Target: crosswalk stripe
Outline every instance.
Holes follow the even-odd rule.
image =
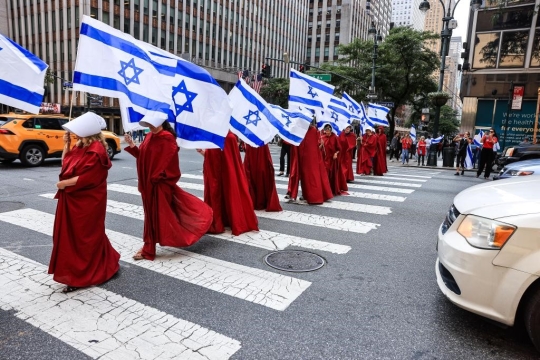
[[[419,184],[409,183],[400,182],[373,180],[366,179],[366,177],[355,178],[355,182],[368,183],[397,186],[406,187],[410,187],[419,188],[423,185]]]
[[[0,308],[5,311],[14,310],[16,317],[45,332],[94,359],[118,359],[181,358],[226,360],[241,348],[240,342],[188,321],[184,320],[115,293],[98,287],[82,289],[70,294],[64,294],[59,291],[63,286],[53,281],[51,276],[47,274],[47,267],[34,261],[0,248]]]
[[[355,203],[345,202],[336,200],[340,198],[334,198],[330,201],[316,206],[335,209],[351,211],[369,213],[373,214],[386,215],[391,213],[391,208],[383,206],[369,205]],[[200,180],[204,177],[200,175],[188,174],[183,174],[182,176],[183,178],[196,179]],[[276,180],[281,181],[288,182],[288,178],[283,178],[277,177]],[[404,184],[404,186],[419,187],[422,185],[414,184]],[[282,195],[279,200],[287,202]],[[301,202],[298,204],[306,204]],[[283,189],[285,188],[279,187]]]
[[[415,178],[430,179],[433,177],[431,176],[416,175],[412,175],[401,173],[394,172],[390,173],[390,174],[398,176],[409,177]],[[361,176],[359,175],[354,175],[357,176]]]
[[[397,175],[389,174],[385,174],[383,178],[387,180],[394,181],[404,181],[415,182],[419,182],[423,183],[428,181],[429,180],[421,179],[417,179],[400,177],[396,174]],[[370,177],[357,176],[355,175],[357,180],[358,179],[371,178],[375,178],[379,179],[382,177],[376,177],[368,176]]]
[[[255,211],[256,215],[259,217],[314,226],[344,231],[359,233],[366,233],[377,228],[380,224],[331,217],[319,215],[301,213],[284,210],[278,213],[262,211]],[[108,184],[108,190],[135,195],[139,194],[136,187],[118,184]],[[178,182],[183,189],[203,190],[203,184],[198,184]],[[124,205],[131,209],[136,205],[129,204]],[[128,212],[128,211],[122,209],[121,211]],[[112,201],[108,200],[108,204]]]
[[[295,246],[315,250],[326,251],[338,254],[344,254],[351,250],[350,246],[343,245],[299,237],[263,230],[257,232],[250,232],[235,236],[228,231],[224,234],[207,234],[207,236],[218,238],[241,244],[252,246],[269,250],[282,250],[290,246]],[[139,220],[144,220],[144,211],[142,206],[110,200],[107,201],[107,212]],[[54,194],[42,194],[41,197],[52,199],[54,198]],[[128,193],[133,194],[133,192]]]
[[[215,291],[277,310],[283,311],[310,286],[311,282],[286,276],[225,261],[175,248],[163,247],[158,247],[156,259],[152,261],[136,261],[131,257],[140,249],[143,243],[142,239],[107,229],[106,233],[115,249],[120,253],[122,261],[183,281]],[[15,225],[51,236],[53,228],[54,215],[31,209],[23,209],[10,212],[0,213],[0,220]]]
[[[368,185],[364,185],[348,183],[347,185],[349,188],[360,189],[370,190],[377,191],[392,192],[409,194],[414,192],[416,190],[410,189],[393,188],[385,187]],[[275,177],[277,181],[285,182],[288,182],[288,178]]]

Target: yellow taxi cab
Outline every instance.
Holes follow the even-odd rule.
[[[60,158],[64,147],[63,138],[65,131],[61,126],[69,121],[67,117],[60,115],[36,115],[9,113],[11,114],[0,114],[0,122],[5,122],[0,128],[0,163],[10,163],[18,159],[25,165],[34,167],[42,164],[46,158]],[[120,138],[112,132],[108,131],[102,131],[108,146],[107,150],[110,160],[121,151]]]

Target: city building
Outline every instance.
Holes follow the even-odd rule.
[[[44,101],[61,104],[64,108],[70,104],[71,92],[63,88],[63,83],[72,79],[72,74],[75,63],[79,29],[82,15],[88,15],[125,32],[140,40],[150,43],[206,68],[226,90],[230,89],[238,79],[237,74],[238,70],[248,70],[253,74],[258,73],[264,63],[270,64],[273,77],[288,77],[288,64],[266,58],[281,59],[286,51],[292,59],[304,60],[305,56],[308,22],[308,0],[291,1],[283,0],[160,0],[91,0],[87,1],[69,0],[0,0],[7,5],[7,35],[48,63],[55,78]],[[93,110],[111,119],[110,129],[119,131],[119,108],[116,99],[95,99],[89,102],[84,94],[77,93],[73,103],[75,111],[80,111],[91,106]]]
[[[462,40],[461,35],[457,37],[452,37],[450,42],[448,55],[446,60],[446,64],[444,86],[444,90],[448,92],[451,95],[450,102],[447,104],[457,111],[460,112],[462,107],[459,95],[461,79],[461,69],[460,65],[462,46]]]
[[[371,20],[376,26],[377,30],[380,30],[381,35],[384,37],[388,34],[391,28],[392,24],[392,0],[366,0],[366,5],[367,13]]]
[[[0,0],[0,34],[8,35],[8,26],[7,7],[7,1],[9,0]]]
[[[426,31],[432,32],[436,34],[440,34],[442,30],[443,24],[442,20],[445,16],[444,10],[442,4],[438,1],[430,1],[430,9],[425,12],[424,26],[423,30]],[[429,49],[439,54],[440,54],[441,42],[440,38],[430,42],[426,45]],[[445,2],[447,10],[449,5],[452,9],[456,1],[450,0]]]
[[[424,24],[425,16],[419,8],[420,4],[422,0],[392,0],[392,21],[396,27],[403,26],[407,26],[420,31],[424,29]]]
[[[503,7],[481,8],[476,12],[471,12],[469,19],[469,27],[463,55],[465,61],[463,67],[464,71],[461,83],[461,94],[463,101],[462,130],[477,131],[493,127],[498,134],[502,147],[520,142],[527,136],[531,141],[537,114],[537,101],[540,84],[540,19],[537,10],[540,0],[534,1],[509,2]]]

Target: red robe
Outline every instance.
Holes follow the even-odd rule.
[[[255,210],[265,210],[269,212],[276,211],[282,211],[279,201],[275,183],[275,172],[271,155],[267,144],[261,147],[252,147],[246,144],[245,148],[244,167],[248,182],[250,194]]]
[[[298,153],[298,146],[292,145],[290,147],[290,170],[287,195],[288,195],[293,199],[297,198],[300,179],[300,175],[298,163],[299,154]]]
[[[341,171],[341,163],[338,155],[334,160],[334,156],[337,152],[341,152],[341,149],[338,138],[335,134],[331,132],[330,135],[322,135],[323,144],[322,153],[324,158],[324,162],[333,196],[340,195],[342,190],[347,191],[346,181]],[[345,184],[345,189],[342,189],[344,182]]]
[[[371,159],[375,156],[377,148],[377,140],[376,135],[369,136],[366,134],[363,135],[362,144],[358,149],[357,170],[357,174],[362,174],[369,175],[373,166],[372,160]]]
[[[289,187],[293,192],[290,193],[291,198],[296,198],[299,180],[301,185],[303,198],[310,204],[321,204],[333,197],[327,173],[319,147],[319,133],[316,127],[310,126],[305,137],[298,147],[296,154],[293,146],[291,146],[291,175],[289,179]],[[298,176],[294,173],[297,172]]]
[[[347,182],[348,181],[354,181],[353,163],[352,158],[354,149],[356,146],[356,136],[353,131],[347,134],[343,131],[340,135],[339,138],[341,150],[339,154],[341,162],[341,170]]]
[[[388,171],[387,167],[386,152],[387,140],[386,136],[384,132],[381,134],[377,134],[377,149],[374,161],[373,169],[374,171],[374,175],[381,176]]]
[[[107,177],[111,164],[104,147],[100,142],[94,142],[87,147],[75,147],[65,155],[59,179],[65,180],[78,176],[77,183],[57,192],[55,198],[58,199],[53,232],[53,246],[48,273],[54,274],[53,279],[57,282],[76,287],[85,287],[102,284],[108,280],[118,271],[120,255],[112,246],[105,232],[105,221],[107,201]]]
[[[165,129],[156,134],[149,132],[139,147],[128,148],[124,149],[137,159],[138,188],[142,198],[144,213],[144,227],[142,255],[145,259],[154,260],[156,251],[156,245],[175,247],[187,247],[198,241],[208,230],[212,221],[212,209],[197,197],[179,188],[177,184],[181,176],[179,165],[179,149],[174,136]]]
[[[237,142],[235,135],[229,132],[225,140],[224,150],[216,149],[209,149],[205,151],[203,168],[204,178],[204,200],[214,210],[213,223],[209,230],[210,233],[223,233],[226,226],[231,227],[232,234],[237,236],[243,233],[251,231],[258,231],[258,222],[250,195],[248,181],[242,163]]]

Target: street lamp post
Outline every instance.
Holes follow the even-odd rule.
[[[373,21],[369,30],[368,28],[368,36],[372,37],[374,42],[373,52],[372,57],[372,77],[371,84],[369,88],[369,92],[366,96],[370,99],[376,99],[377,97],[375,86],[375,80],[376,60],[378,56],[377,51],[378,47],[378,43],[382,41],[382,35],[380,34],[380,30],[377,30]]]
[[[444,17],[442,18],[443,24],[443,28],[441,32],[441,51],[440,49],[441,61],[438,88],[438,92],[441,92],[443,88],[445,64],[449,45],[453,29],[457,28],[457,22],[454,18],[454,14],[458,4],[459,4],[460,0],[456,1],[453,7],[452,7],[450,2],[447,9],[443,0],[439,0],[443,8]],[[437,138],[438,134],[440,117],[440,110],[441,106],[436,106],[433,127],[433,139]],[[430,9],[430,5],[429,1],[425,0],[420,3],[419,9],[424,13]],[[470,5],[473,10],[478,10],[482,4],[482,0],[471,0]],[[435,166],[437,165],[435,157],[430,156],[428,159],[428,165]],[[432,144],[430,150],[430,155],[435,153],[436,144]]]

